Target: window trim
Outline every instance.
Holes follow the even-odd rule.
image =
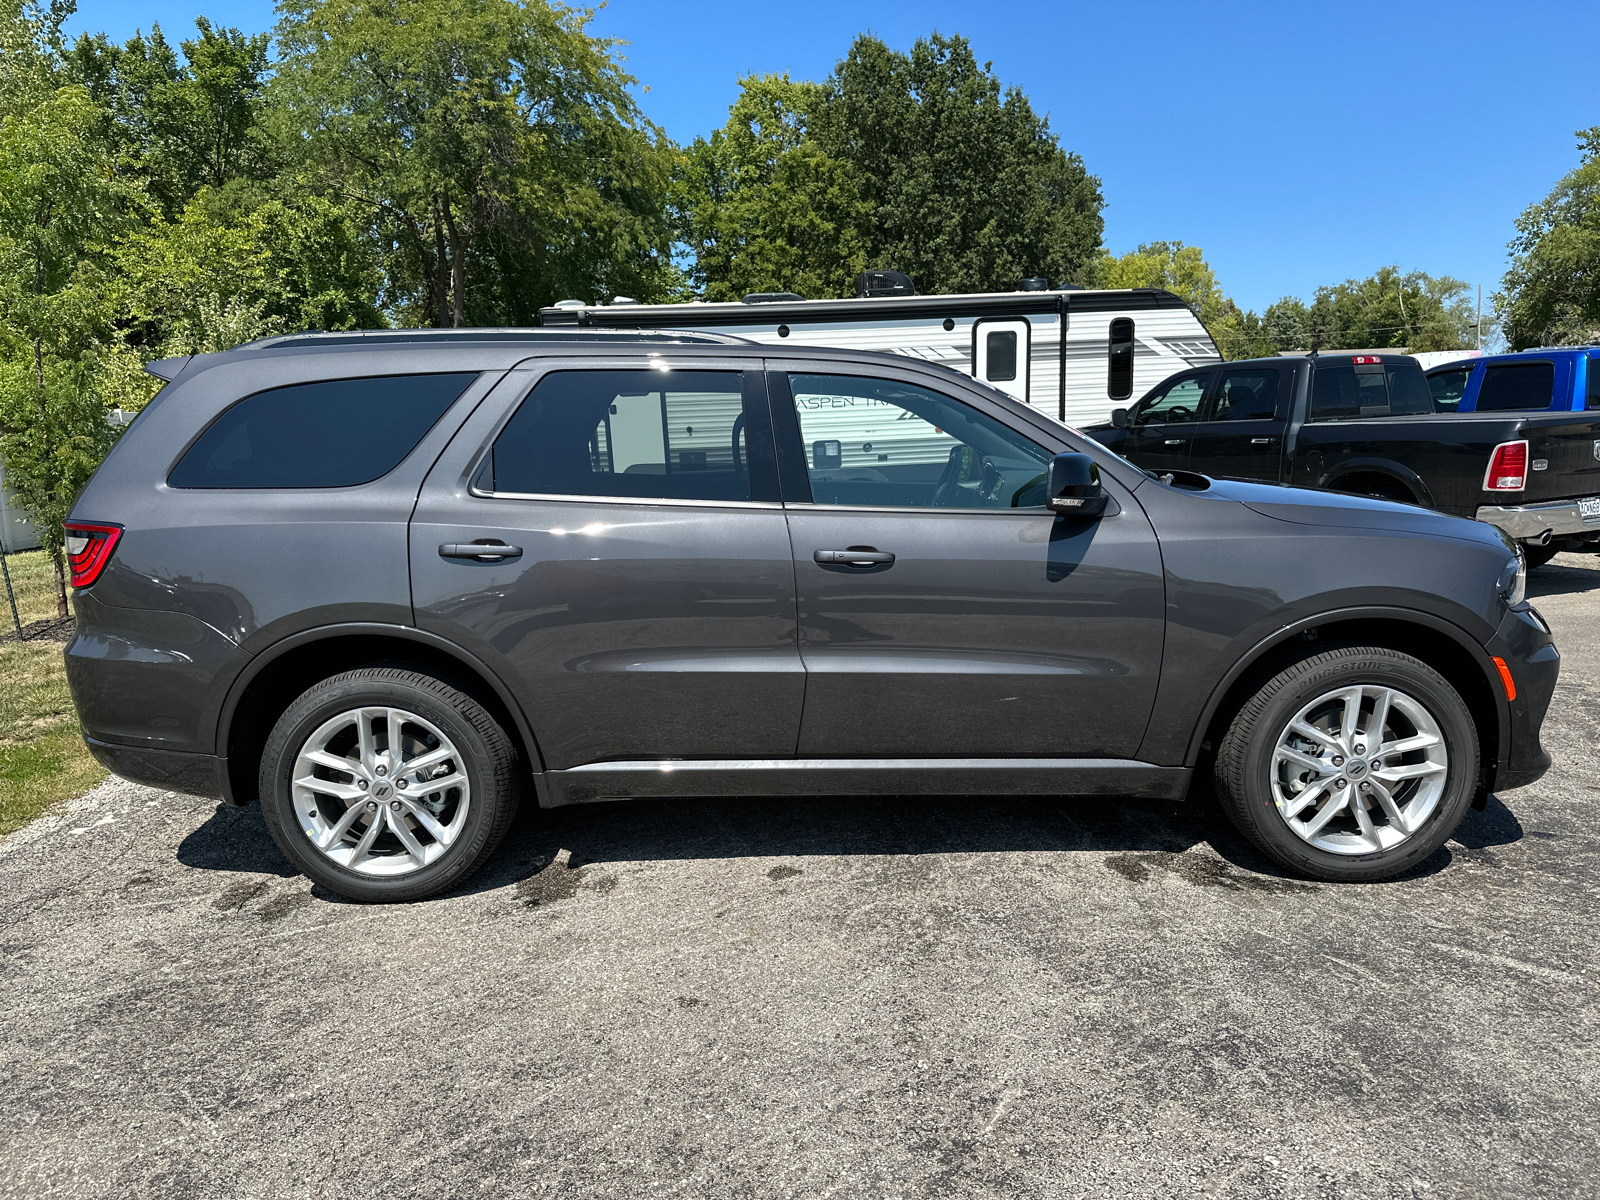
[[[870,379],[920,388],[977,412],[1046,452],[1047,461],[1063,451],[1052,449],[1029,429],[1022,429],[1004,417],[929,381],[874,369],[878,364],[785,358],[767,359],[767,395],[784,508],[804,506],[807,510],[892,513],[1049,514],[1049,509],[975,508],[943,508],[932,506],[864,506],[819,504],[814,501],[805,454],[805,444],[789,380],[790,374],[823,375]],[[1018,403],[1013,397],[1005,396],[1005,402]]]
[[[774,509],[782,508],[781,470],[774,461],[772,483],[778,499],[718,500],[690,498],[606,496],[560,493],[527,493],[484,489],[475,482],[492,456],[496,443],[537,387],[556,373],[689,372],[739,374],[741,381],[741,393],[747,415],[752,406],[766,421],[765,431],[774,443],[778,442],[772,420],[770,381],[761,359],[740,359],[680,362],[666,362],[653,358],[644,363],[633,360],[595,362],[591,360],[556,360],[538,363],[542,367],[497,417],[461,477],[469,494],[479,499],[601,503],[677,507],[712,507]],[[751,443],[755,432],[747,419],[745,434],[747,448]],[[761,396],[752,397],[749,393],[752,384],[761,388]],[[752,493],[756,490],[752,476]]]
[[[321,375],[260,388],[230,401],[205,422],[171,458],[160,480],[160,486],[167,491],[182,493],[230,493],[253,492],[326,493],[375,486],[385,480],[404,465],[439,427],[449,413],[488,381],[487,387],[474,401],[474,406],[506,376],[506,369],[481,367],[455,371],[402,371],[383,374],[366,374],[329,378]],[[386,471],[372,479],[359,483],[327,485],[273,485],[258,487],[189,487],[171,484],[171,476],[194,448],[225,416],[251,399],[274,391],[314,384],[469,374],[474,377],[441,412],[410,448]],[[154,397],[136,417],[150,407]]]

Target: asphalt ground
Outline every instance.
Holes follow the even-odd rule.
[[[642,802],[528,814],[487,870],[461,891],[428,903],[382,909],[343,903],[289,872],[254,809],[234,810],[114,781],[0,843],[0,1197],[1185,1197],[1563,1197],[1600,1194],[1600,1050],[1596,735],[1600,728],[1600,557],[1561,556],[1530,585],[1566,659],[1544,738],[1557,764],[1542,783],[1498,796],[1412,877],[1379,885],[1329,886],[1286,879],[1247,847],[1204,797],[1183,804],[1025,799]]]

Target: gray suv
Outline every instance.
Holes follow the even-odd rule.
[[[78,625],[66,662],[89,747],[122,777],[240,805],[259,798],[271,835],[307,876],[352,900],[415,900],[458,884],[492,853],[529,790],[544,807],[640,796],[1027,793],[1182,798],[1198,768],[1213,772],[1222,805],[1256,846],[1291,870],[1325,879],[1370,880],[1401,872],[1430,855],[1489,790],[1530,783],[1549,766],[1537,736],[1560,665],[1547,626],[1525,600],[1518,552],[1487,526],[1396,503],[1136,468],[1097,443],[952,370],[873,352],[765,347],[721,337],[570,330],[296,335],[151,367],[170,382],[134,422],[79,498],[67,524]]]

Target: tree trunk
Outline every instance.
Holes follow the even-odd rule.
[[[449,262],[444,237],[444,225],[440,214],[439,201],[436,196],[433,202],[433,225],[435,240],[435,263],[430,282],[434,291],[435,320],[437,327],[447,327],[450,323],[449,300],[448,292]]]
[[[456,225],[450,205],[448,194],[443,197],[443,216],[449,230],[451,255],[450,272],[453,307],[453,325],[458,328],[465,324],[464,314],[465,258],[467,248]]]
[[[63,554],[60,547],[51,547],[50,552],[54,567],[58,604],[58,617],[65,618],[70,613],[67,596],[67,579]]]

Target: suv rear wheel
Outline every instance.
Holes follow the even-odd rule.
[[[510,739],[484,708],[464,692],[439,678],[399,668],[375,667],[355,670],[324,680],[300,696],[276,722],[263,752],[259,790],[268,829],[283,852],[312,880],[349,899],[365,902],[409,901],[434,895],[463,880],[491,854],[512,823],[517,807],[515,756]]]
[[[1283,866],[1312,877],[1340,881],[1376,880],[1399,874],[1430,856],[1457,828],[1472,798],[1478,778],[1479,749],[1476,729],[1464,701],[1444,678],[1418,659],[1386,648],[1348,645],[1312,655],[1282,670],[1257,691],[1235,717],[1220,746],[1215,767],[1218,794],[1231,819],[1255,845]]]

